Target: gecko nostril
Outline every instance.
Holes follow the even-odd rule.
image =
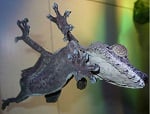
[[[147,84],[148,80],[148,75],[140,71],[137,71],[139,72],[135,72],[141,77],[142,80],[143,78],[144,82],[146,82]]]
[[[140,77],[145,81],[143,82],[148,83],[148,79],[149,79],[147,74],[143,73],[144,74]]]

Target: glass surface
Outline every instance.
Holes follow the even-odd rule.
[[[119,43],[123,44],[127,48],[130,62],[139,69],[148,74],[149,62],[148,58],[149,36],[149,23],[143,24],[139,24],[133,21],[133,9],[135,0],[101,0],[97,1],[87,0],[32,0],[28,1],[22,0],[0,0],[0,12],[1,16],[0,21],[0,82],[0,105],[2,102],[1,100],[11,97],[16,97],[20,90],[19,81],[21,77],[21,70],[33,66],[40,55],[23,42],[14,43],[14,38],[19,35],[21,35],[21,32],[17,26],[16,23],[18,19],[29,18],[31,29],[31,38],[43,47],[51,52],[55,52],[67,44],[62,40],[63,36],[56,26],[45,17],[50,13],[55,16],[52,6],[54,2],[58,3],[61,14],[66,10],[71,10],[72,12],[67,21],[74,26],[73,33],[80,42],[80,44],[86,47],[92,43],[98,41],[110,44]],[[86,89],[82,90],[77,89],[74,77],[63,90],[57,103],[46,103],[43,96],[32,97],[25,101],[18,104],[14,103],[9,106],[5,111],[0,110],[0,114],[148,114],[149,108],[149,101],[148,84],[142,89],[131,89],[121,88],[107,83],[103,81],[99,81],[95,84],[91,84],[88,80],[88,85]]]

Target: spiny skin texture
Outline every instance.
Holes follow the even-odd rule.
[[[21,90],[16,98],[10,98],[3,100],[2,109],[4,110],[9,104],[14,102],[19,103],[31,96],[38,95],[44,95],[46,99],[46,102],[56,102],[60,94],[63,87],[68,83],[70,79],[74,76],[77,82],[77,89],[84,89],[87,84],[87,80],[84,78],[88,78],[92,83],[96,83],[96,78],[103,79],[108,82],[114,84],[118,86],[130,88],[141,88],[145,86],[144,81],[147,77],[147,75],[138,70],[129,63],[127,56],[127,50],[121,45],[116,45],[110,46],[106,44],[99,43],[95,43],[90,46],[86,49],[79,45],[78,40],[72,35],[71,31],[73,28],[73,26],[67,23],[67,18],[71,11],[66,11],[63,16],[62,16],[58,10],[58,6],[55,2],[53,8],[56,14],[56,18],[51,15],[47,16],[50,21],[55,22],[57,26],[64,36],[64,39],[68,41],[67,46],[64,47],[59,51],[55,53],[51,53],[45,50],[45,49],[35,42],[29,37],[30,27],[28,24],[28,19],[26,18],[22,20],[23,21],[18,20],[17,24],[19,28],[20,28],[22,32],[22,36],[15,39],[16,42],[20,40],[24,41],[27,44],[36,51],[42,54],[34,66],[29,68],[22,71],[20,82]]]

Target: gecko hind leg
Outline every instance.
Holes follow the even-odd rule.
[[[24,91],[23,93],[22,90],[16,98],[9,98],[5,100],[4,99],[2,105],[1,109],[4,110],[8,105],[9,107],[9,104],[14,102],[17,103],[18,103],[28,98],[29,96],[26,95]]]
[[[87,84],[87,80],[84,78],[80,79],[82,80],[77,81],[77,88],[81,90],[86,88]]]
[[[45,95],[46,102],[49,103],[56,102],[58,99],[61,93],[61,90],[57,91],[57,92]]]

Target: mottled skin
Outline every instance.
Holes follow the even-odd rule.
[[[118,86],[130,88],[141,88],[145,86],[144,82],[148,76],[146,74],[140,71],[131,65],[130,64],[127,57],[127,52],[125,48],[120,45],[118,47],[110,46],[106,44],[100,43],[95,43],[88,47],[89,48],[84,48],[80,46],[77,39],[72,35],[71,31],[73,28],[73,26],[68,24],[66,19],[71,12],[67,10],[62,17],[58,10],[58,6],[55,2],[53,8],[56,14],[56,18],[51,15],[47,16],[52,22],[56,23],[57,26],[64,35],[64,39],[68,41],[67,45],[59,51],[55,53],[51,53],[47,51],[31,39],[29,35],[30,28],[28,24],[28,19],[24,18],[26,19],[17,22],[18,27],[22,30],[22,36],[15,39],[15,41],[22,40],[32,48],[41,54],[41,56],[33,67],[23,70],[22,71],[22,77],[20,81],[21,91],[16,98],[10,98],[3,100],[2,109],[4,110],[10,103],[14,102],[18,103],[26,99],[31,96],[38,95],[45,95],[46,101],[49,102],[56,102],[60,94],[63,87],[68,83],[70,79],[74,76],[77,82],[77,89],[85,89],[87,82],[85,78],[87,77],[92,83],[96,83],[96,78],[101,79]]]
[[[28,20],[26,17],[23,21],[18,20],[17,24],[19,28],[20,28],[22,32],[22,36],[15,39],[16,43],[20,40],[22,40],[32,48],[41,54],[40,58],[38,60],[34,66],[24,70],[22,70],[22,75],[21,73],[22,78],[20,80],[21,91],[20,92],[16,98],[9,98],[5,100],[3,100],[2,109],[4,110],[10,103],[14,102],[18,103],[26,99],[31,96],[38,95],[45,95],[46,101],[49,102],[56,102],[60,94],[62,88],[67,84],[70,79],[71,79],[73,75],[77,81],[77,88],[80,89],[84,89],[86,86],[87,82],[85,78],[83,77],[87,76],[91,81],[93,80],[91,71],[94,72],[99,70],[98,66],[94,64],[87,65],[88,59],[89,59],[87,54],[85,53],[85,49],[81,48],[78,42],[73,36],[70,31],[72,30],[72,26],[67,23],[66,18],[70,13],[69,11],[65,11],[64,16],[61,16],[58,10],[58,6],[55,2],[54,5],[53,9],[55,10],[57,17],[55,18],[50,15],[48,17],[50,20],[56,23],[58,27],[64,35],[67,41],[68,40],[69,41],[66,47],[63,48],[59,51],[55,53],[54,54],[47,51],[38,44],[31,39],[29,35],[30,30],[30,26],[28,24]]]

